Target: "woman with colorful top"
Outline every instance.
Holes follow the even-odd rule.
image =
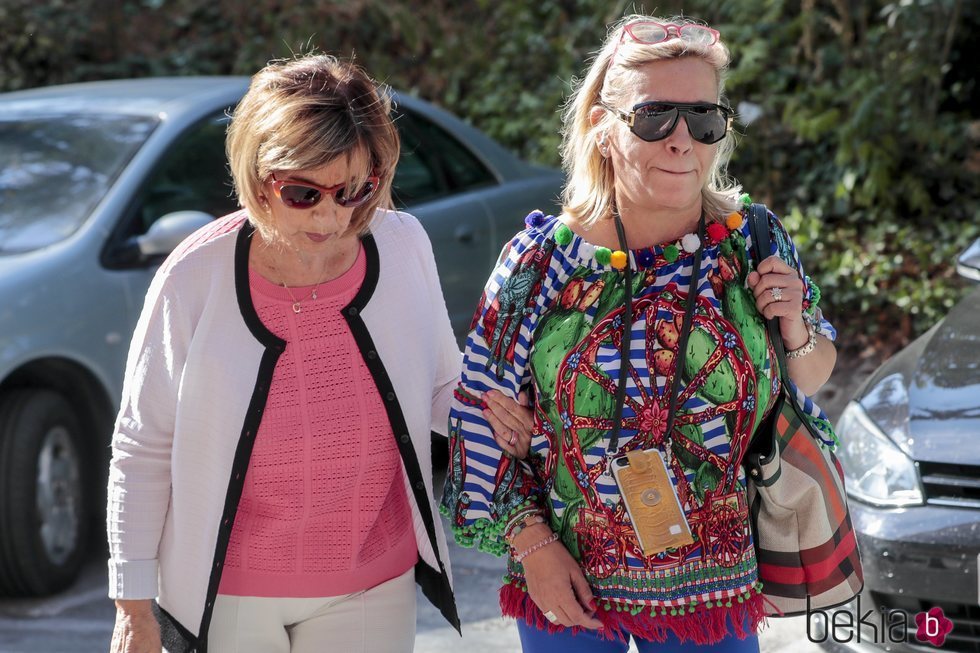
[[[215,221],[180,245],[156,273],[132,342],[110,469],[108,512],[110,595],[118,605],[112,652],[161,652],[207,652],[412,651],[416,621],[416,583],[452,625],[458,629],[445,538],[433,514],[430,431],[444,432],[461,365],[427,236],[415,217],[391,210],[391,183],[400,148],[388,96],[357,66],[320,54],[272,64],[256,74],[229,127],[227,150],[241,211]]]
[[[779,380],[762,318],[777,318],[789,355],[790,376],[801,391],[811,395],[827,380],[835,362],[834,330],[817,309],[818,290],[804,274],[795,249],[778,219],[770,214],[773,254],[752,271],[746,197],[723,173],[733,147],[730,131],[732,112],[721,95],[729,54],[717,31],[687,20],[632,16],[616,24],[564,112],[563,158],[568,176],[561,216],[528,215],[526,228],[505,246],[478,308],[466,346],[463,373],[450,414],[451,466],[441,507],[459,541],[498,554],[511,553],[500,599],[504,615],[516,617],[524,651],[625,651],[631,637],[639,650],[758,651],[756,632],[764,614],[746,505],[745,476],[740,464],[748,440],[777,394]],[[504,455],[482,415],[483,398],[491,390],[511,397],[529,389],[535,416],[531,453],[524,461]],[[675,519],[663,536],[652,516]],[[624,468],[634,471],[639,487],[627,482]],[[821,412],[807,400],[806,409],[819,418]],[[658,465],[666,485],[655,485]]]

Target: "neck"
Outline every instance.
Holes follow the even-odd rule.
[[[312,250],[298,250],[278,241],[270,243],[256,233],[250,254],[250,263],[266,278],[274,283],[285,286],[311,286],[337,278],[351,268],[358,254],[360,242],[356,234],[326,242]]]
[[[619,206],[619,214],[623,223],[628,249],[638,249],[650,247],[677,240],[686,234],[696,232],[701,214],[701,202],[699,197],[697,203],[693,206],[681,209],[665,209],[659,210],[627,204]],[[597,222],[591,227],[586,227],[577,220],[569,219],[568,224],[573,230],[581,234],[587,234],[587,240],[593,244],[615,250],[620,249],[620,244],[611,213]]]
[[[685,209],[673,210],[653,210],[642,207],[628,206],[620,207],[619,214],[624,226],[630,248],[644,248],[676,240],[689,233],[695,232],[701,215],[700,198],[696,205]]]

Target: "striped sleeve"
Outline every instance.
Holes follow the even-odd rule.
[[[455,391],[450,414],[450,465],[440,511],[448,518],[457,541],[466,546],[476,545],[482,550],[502,556],[508,550],[504,538],[510,525],[527,513],[538,509],[543,489],[526,463],[509,457],[495,442],[491,427],[483,416],[483,393],[495,389],[512,398],[531,384],[528,363],[532,335],[538,320],[557,294],[561,284],[562,267],[553,257],[555,243],[534,228],[520,233],[504,247],[474,315],[465,347],[461,379]]]

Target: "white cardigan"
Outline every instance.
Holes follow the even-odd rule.
[[[155,274],[131,344],[121,405],[113,439],[108,491],[109,597],[129,599],[157,598],[167,649],[205,651],[210,615],[250,453],[277,360],[286,345],[261,324],[251,300],[247,276],[248,251],[253,229],[242,211],[214,222],[184,241]],[[458,630],[446,544],[433,497],[429,431],[445,433],[451,396],[460,375],[461,356],[453,336],[429,241],[417,219],[405,213],[379,211],[364,242],[368,266],[361,290],[343,312],[382,398],[401,454],[420,558],[415,575],[425,593]]]

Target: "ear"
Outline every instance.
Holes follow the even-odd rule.
[[[608,138],[608,132],[604,130],[595,135],[595,145],[600,155],[604,158],[608,158],[610,145]],[[590,112],[590,122],[593,128],[602,120],[604,109],[600,107],[594,107]]]
[[[590,111],[590,123],[592,127],[595,127],[601,120],[605,111],[607,111],[602,107],[598,106],[594,106]]]

